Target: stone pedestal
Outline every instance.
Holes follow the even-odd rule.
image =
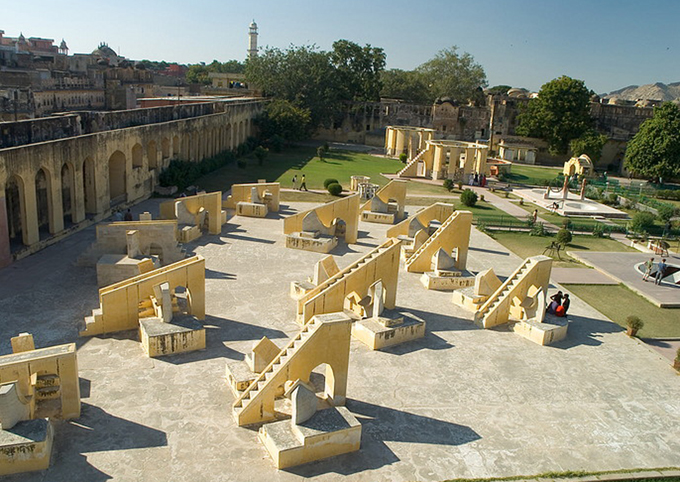
[[[268,213],[268,208],[266,204],[247,202],[242,201],[236,204],[236,214],[240,216],[255,217],[265,217]]]
[[[382,213],[367,211],[363,211],[361,214],[361,221],[382,224],[394,224],[396,217],[396,213]]]
[[[422,275],[420,279],[421,282],[428,290],[451,291],[474,286],[475,281],[475,277],[468,272],[454,271],[449,271],[439,270],[441,271],[427,272]]]
[[[425,321],[419,320],[409,317],[400,317],[393,319],[381,317],[374,317],[356,321],[352,327],[352,335],[373,350],[377,350],[424,337],[426,324]]]
[[[535,321],[518,321],[512,325],[512,330],[521,336],[531,341],[540,345],[550,345],[566,338],[568,329],[568,319],[565,317],[557,317],[546,314],[544,322],[540,323]]]
[[[286,236],[286,248],[298,249],[327,254],[338,245],[338,238],[334,236],[308,234],[303,232],[304,233],[293,233]]]
[[[126,255],[108,254],[101,257],[97,262],[96,266],[98,287],[103,287],[108,286],[138,275],[146,273],[155,269],[153,261],[149,258],[139,259],[131,258]]]
[[[42,470],[49,468],[53,439],[53,429],[48,419],[37,419],[20,422],[11,429],[7,430],[0,430],[0,476],[11,474]]]
[[[257,378],[258,374],[253,372],[244,361],[234,361],[226,363],[226,377],[228,385],[237,399],[245,389]]]
[[[334,407],[329,409],[319,411],[308,420],[298,425],[294,425],[288,420],[267,424],[261,427],[257,435],[271,456],[277,468],[283,469],[334,456],[359,450],[361,439],[361,425],[346,407]]]
[[[188,225],[190,226],[185,226],[181,228],[179,232],[180,242],[183,243],[188,243],[196,239],[200,238],[202,234],[200,228],[194,225]]]
[[[149,357],[156,357],[205,349],[206,344],[205,337],[205,330],[200,322],[194,317],[190,315],[174,316],[171,323],[165,323],[159,318],[144,318],[139,320],[140,332],[140,340],[145,351]]]

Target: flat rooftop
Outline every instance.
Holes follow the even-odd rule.
[[[56,424],[53,459],[49,472],[6,477],[13,481],[193,480],[198,481],[266,480],[274,481],[336,481],[341,474],[351,481],[439,481],[452,478],[532,475],[552,471],[593,471],[680,466],[680,383],[668,361],[644,344],[623,334],[623,330],[574,296],[567,339],[551,347],[538,346],[504,329],[484,331],[471,323],[471,314],[451,303],[452,294],[425,290],[419,281],[420,274],[400,272],[397,306],[428,321],[425,338],[375,353],[354,339],[351,348],[347,407],[363,425],[361,451],[278,472],[253,430],[237,427],[231,415],[232,394],[225,381],[225,362],[242,359],[254,342],[266,335],[281,344],[300,329],[294,320],[295,304],[289,297],[289,282],[308,278],[322,254],[284,248],[282,218],[311,206],[303,203],[284,203],[282,212],[265,218],[231,218],[220,235],[206,236],[186,246],[188,251],[206,257],[206,350],[159,359],[146,358],[134,332],[87,338],[77,337],[77,324],[98,304],[95,269],[75,266],[76,257],[95,239],[93,226],[0,271],[0,353],[10,353],[9,338],[25,330],[34,334],[37,347],[77,342],[83,407],[81,419]],[[492,239],[473,229],[468,268],[473,271],[493,267],[500,276],[508,276],[521,261]],[[337,263],[342,268],[382,242],[387,225],[360,223],[360,244],[338,247]],[[143,211],[158,212],[158,200],[151,199],[133,208],[135,214]]]

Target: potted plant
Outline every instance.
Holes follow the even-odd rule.
[[[626,324],[628,328],[627,331],[627,335],[632,337],[636,336],[637,332],[644,326],[644,324],[637,315],[629,315],[626,319]]]
[[[676,356],[673,363],[673,367],[677,370],[680,371],[680,348],[679,348],[676,353]]]

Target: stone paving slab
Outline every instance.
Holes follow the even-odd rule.
[[[551,280],[557,283],[564,284],[577,284],[600,285],[616,285],[620,282],[603,273],[594,269],[582,268],[561,268],[553,267],[551,273]]]
[[[638,263],[646,261],[651,257],[646,253],[637,253],[585,252],[580,251],[567,253],[571,256],[587,265],[591,266],[600,271],[625,284],[631,289],[647,299],[654,304],[660,307],[671,308],[680,308],[680,286],[672,286],[665,284],[657,285],[651,280],[646,282],[642,280],[642,275],[633,267]],[[671,255],[666,257],[670,264],[680,264],[680,255]],[[660,256],[655,256],[656,261],[660,260]]]
[[[397,307],[427,320],[427,335],[419,340],[375,353],[354,339],[351,346],[347,408],[362,422],[362,451],[277,472],[253,430],[236,427],[230,411],[234,398],[224,379],[225,362],[242,359],[253,343],[265,335],[281,344],[300,329],[294,320],[295,306],[288,294],[290,281],[305,279],[323,254],[285,249],[281,214],[263,218],[232,218],[220,235],[204,237],[186,246],[189,251],[206,257],[206,350],[157,359],[146,358],[134,332],[78,339],[77,324],[98,304],[95,269],[75,266],[74,261],[95,237],[90,228],[0,271],[0,352],[9,353],[9,337],[23,331],[34,332],[37,347],[72,341],[77,342],[83,402],[81,419],[56,424],[52,467],[46,472],[7,477],[11,481],[189,480],[193,482],[259,480],[278,481],[336,481],[340,476],[349,481],[437,481],[453,478],[523,476],[570,470],[595,471],[680,466],[680,386],[676,372],[662,358],[577,298],[571,302],[569,337],[552,347],[538,346],[505,329],[481,330],[471,323],[471,314],[451,303],[451,293],[424,290],[416,273],[400,272]],[[521,261],[489,237],[473,230],[468,267],[473,272],[492,266],[500,276],[509,276]],[[380,243],[388,226],[361,223],[359,244],[337,248],[337,262],[341,269]],[[310,206],[291,203],[283,207],[284,216]],[[139,209],[157,213],[158,200],[148,200]]]

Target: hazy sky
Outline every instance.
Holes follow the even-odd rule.
[[[127,58],[175,61],[189,63],[245,59],[248,27],[254,18],[259,26],[259,45],[284,48],[290,45],[316,44],[323,49],[330,49],[333,41],[344,38],[361,44],[369,43],[385,49],[388,68],[412,69],[431,58],[440,50],[454,45],[471,54],[485,69],[490,86],[504,84],[536,90],[544,83],[563,74],[584,80],[588,87],[599,93],[607,92],[633,84],[680,82],[680,0],[350,0],[336,1],[312,0],[234,0],[152,1],[138,0],[18,1],[0,0],[0,28],[9,36],[23,35],[67,40],[71,53],[91,52],[102,40]]]

